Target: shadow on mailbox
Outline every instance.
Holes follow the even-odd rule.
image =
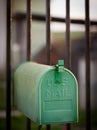
[[[39,64],[32,62],[28,62],[24,63],[17,68],[14,74],[14,90],[15,104],[18,109],[22,112],[29,118],[35,122],[37,122],[39,124],[45,124],[62,123],[66,123],[77,122],[78,118],[78,86],[77,81],[75,77],[72,73],[72,72],[65,68],[64,67],[64,62],[63,60],[59,60],[58,63],[59,64],[55,66],[51,66]]]

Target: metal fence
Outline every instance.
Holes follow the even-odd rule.
[[[89,14],[89,0],[85,0],[85,20],[75,19],[71,19],[70,16],[70,0],[66,0],[66,18],[62,18],[58,17],[58,18],[50,16],[50,0],[46,0],[46,16],[42,15],[38,15],[34,14],[31,13],[31,0],[27,0],[27,11],[26,15],[27,25],[27,60],[30,61],[31,59],[31,24],[33,24],[32,19],[32,18],[39,21],[46,21],[46,41],[47,59],[47,64],[50,64],[50,43],[50,23],[51,21],[60,22],[66,23],[66,40],[65,42],[64,40],[64,45],[66,41],[67,50],[67,52],[68,68],[71,69],[71,52],[70,33],[70,24],[72,23],[77,24],[81,24],[85,25],[85,28],[86,46],[85,50],[86,54],[86,130],[91,130],[91,119],[90,98],[90,25],[97,25],[97,22],[95,21],[90,21]],[[6,50],[6,67],[7,73],[6,71],[7,76],[6,89],[7,89],[6,96],[6,105],[7,103],[6,112],[6,130],[11,130],[11,39],[12,19],[14,19],[13,15],[12,17],[11,4],[11,0],[7,0],[6,9],[7,7],[7,17],[6,21],[7,27],[7,38],[6,45],[7,43]],[[31,126],[30,121],[31,120],[27,119],[27,130],[31,130]],[[63,130],[70,130],[70,124],[66,124],[65,126],[64,124]],[[47,125],[46,128],[46,130],[51,130],[51,125]],[[20,18],[26,17],[22,15]],[[40,125],[38,129],[42,129]]]

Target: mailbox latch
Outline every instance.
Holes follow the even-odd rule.
[[[58,64],[56,65],[56,69],[55,80],[57,83],[61,83],[62,77],[62,73],[64,70],[64,60],[58,60]]]
[[[58,72],[63,72],[64,66],[64,60],[58,60]]]

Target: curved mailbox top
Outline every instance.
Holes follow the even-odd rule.
[[[75,77],[72,72],[65,68],[64,69],[64,65],[63,61],[59,60],[58,65],[54,66],[43,65],[31,62],[26,62],[16,69],[14,77],[14,91],[15,95],[16,103],[17,108],[23,112],[24,114],[32,120],[40,124],[44,124],[59,123],[77,122],[78,116],[78,86],[77,81]]]

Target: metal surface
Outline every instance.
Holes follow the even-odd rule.
[[[20,65],[16,70],[14,74],[14,85],[15,101],[15,105],[17,108],[19,110],[30,119],[40,125],[44,124],[48,125],[49,124],[61,123],[59,124],[66,123],[73,123],[77,122],[78,118],[78,84],[76,79],[73,73],[69,70],[65,68],[64,69],[64,65],[63,60],[59,60],[57,65],[55,67],[53,66],[35,63],[36,62],[27,62]]]
[[[85,21],[86,35],[86,130],[91,130],[91,109],[90,106],[91,108],[90,99],[90,95],[91,97],[90,92],[90,27],[89,12],[89,0],[85,0],[85,19],[86,23]]]
[[[44,15],[38,14],[34,14],[33,12],[32,16],[33,20],[39,21],[40,23],[40,21],[45,22],[46,20],[46,16]],[[13,18],[13,19],[18,20],[24,20],[26,17],[27,16],[23,13],[18,13],[14,15]],[[69,21],[73,24],[79,24],[84,25],[85,24],[85,20],[81,19],[72,19]],[[66,19],[65,18],[55,17],[51,17],[51,21],[54,22],[62,22],[62,23],[66,22]],[[90,23],[91,26],[96,25],[97,25],[97,21],[93,20],[91,20]]]
[[[39,125],[38,128],[38,130],[41,130],[42,126],[43,125]]]
[[[46,42],[47,56],[47,63],[49,66],[50,62],[50,0],[46,0]],[[46,130],[51,130],[51,125],[46,125]]]
[[[6,23],[7,29],[6,34],[7,32],[6,37],[7,35],[6,41],[7,39],[6,44],[6,80],[7,78],[6,85],[6,91],[7,89],[6,96],[6,130],[11,130],[11,0],[7,0],[6,6],[7,10],[6,9],[7,13],[6,11],[7,16]]]
[[[31,0],[27,0],[27,17],[26,15],[27,19],[27,61],[30,61],[31,59],[31,25],[32,20],[32,16],[31,12],[32,14],[31,9]],[[30,119],[27,118],[27,128],[25,129],[30,130],[31,130],[31,123]]]
[[[68,59],[67,64],[67,66],[70,70],[71,66],[71,49],[70,36],[70,1],[68,0],[66,0],[66,40],[67,54],[67,61]]]
[[[49,66],[50,62],[50,0],[46,0],[46,42],[47,56],[47,63]]]
[[[51,125],[46,125],[46,130],[51,130]]]
[[[31,0],[27,0],[27,61],[30,61],[31,59],[31,25],[32,19],[32,15],[31,12],[32,14],[31,9]]]
[[[71,67],[71,49],[70,36],[70,0],[66,0],[66,44],[67,50],[66,48],[67,52],[67,66],[69,70]],[[68,124],[70,123],[66,124],[66,130],[70,130],[70,124]],[[64,50],[65,50],[65,49],[64,48]]]
[[[26,130],[31,130],[31,122],[29,118],[27,118],[27,121]]]

